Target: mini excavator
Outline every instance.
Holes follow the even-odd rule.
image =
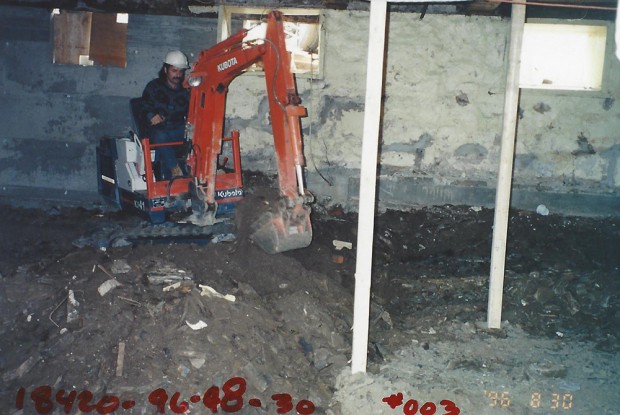
[[[277,165],[280,197],[252,223],[249,235],[250,239],[268,253],[276,253],[306,247],[312,242],[312,231],[310,216],[313,195],[304,188],[302,169],[305,163],[302,151],[300,118],[307,115],[297,91],[294,77],[290,69],[290,59],[286,49],[283,16],[279,11],[273,11],[268,14],[266,36],[259,41],[243,42],[249,30],[245,29],[199,54],[185,81],[185,86],[190,87],[190,102],[184,142],[150,144],[149,139],[130,132],[130,138],[102,138],[97,149],[98,178],[99,192],[122,209],[136,211],[155,224],[168,221],[173,213],[187,212],[191,223],[205,227],[211,226],[234,214],[236,204],[244,198],[238,131],[232,131],[230,137],[223,137],[226,99],[230,83],[254,64],[261,64],[264,70]],[[187,174],[168,180],[157,180],[156,163],[156,149],[164,144],[188,149],[182,157]],[[231,155],[233,168],[227,167]]]

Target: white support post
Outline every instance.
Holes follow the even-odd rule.
[[[370,18],[365,107],[361,161],[359,207],[355,286],[352,356],[352,373],[366,372],[370,305],[370,296],[375,204],[376,183],[381,105],[381,100],[383,89],[383,73],[387,4],[387,0],[370,0]]]
[[[511,192],[514,151],[515,151],[516,129],[519,98],[519,79],[521,50],[525,19],[525,12],[526,6],[522,4],[513,4],[511,11],[511,35],[504,110],[503,128],[498,179],[496,194],[491,260],[488,308],[488,328],[500,328],[504,279],[507,235]]]

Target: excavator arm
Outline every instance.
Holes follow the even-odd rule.
[[[249,31],[243,30],[211,48],[201,52],[188,77],[188,83],[191,88],[191,97],[188,118],[188,133],[192,143],[192,151],[188,159],[197,193],[202,199],[209,212],[216,212],[208,207],[215,204],[215,183],[217,172],[217,159],[222,150],[223,125],[226,109],[226,99],[230,83],[255,63],[263,64],[278,171],[278,180],[281,199],[271,211],[267,212],[255,222],[250,238],[268,252],[274,253],[309,246],[312,236],[309,204],[312,200],[312,195],[304,189],[302,171],[305,162],[303,156],[300,118],[306,116],[306,109],[302,106],[297,91],[294,77],[290,70],[290,60],[286,49],[282,13],[273,10],[267,17],[266,38],[249,44],[243,41]]]

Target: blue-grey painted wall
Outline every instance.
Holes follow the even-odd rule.
[[[106,135],[116,136],[127,134],[132,125],[128,99],[140,95],[146,83],[157,75],[163,58],[169,49],[180,49],[187,53],[191,62],[199,51],[215,44],[217,35],[217,19],[184,17],[129,15],[126,68],[95,66],[61,65],[52,63],[53,31],[50,11],[43,9],[0,6],[0,89],[2,96],[0,105],[0,194],[16,193],[27,196],[29,190],[36,196],[48,195],[53,198],[76,192],[91,193],[97,191],[95,149],[99,138]]]

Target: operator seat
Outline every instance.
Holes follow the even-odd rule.
[[[146,138],[147,124],[146,115],[143,109],[143,101],[142,97],[138,97],[130,99],[130,108],[134,124],[134,131],[140,140]],[[156,150],[152,159],[152,164],[153,172],[157,181],[161,180],[161,167]]]
[[[134,122],[134,128],[136,129],[136,133],[140,139],[144,138],[146,133],[147,124],[146,123],[146,114],[144,114],[142,107],[142,97],[130,99],[130,107]]]

